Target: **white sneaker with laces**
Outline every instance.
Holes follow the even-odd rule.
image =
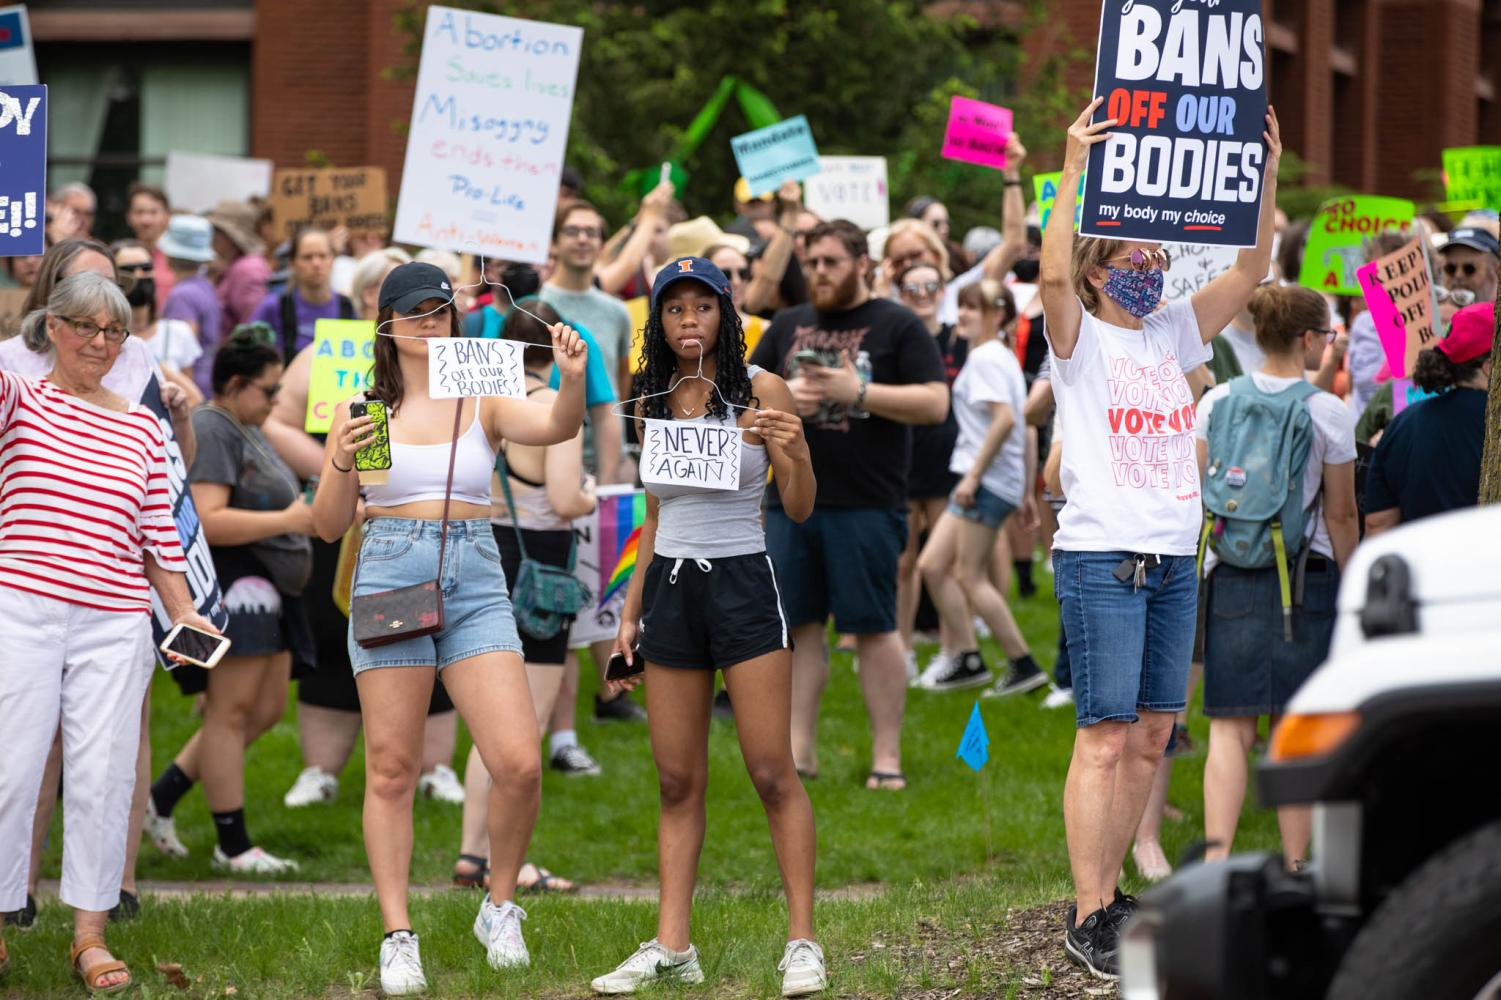
[[[778,969],[784,973],[782,991],[783,997],[795,997],[808,995],[826,990],[828,983],[823,951],[817,942],[798,938],[788,943]]]
[[[907,650],[905,654],[905,664],[907,683],[908,688],[915,688],[919,686],[920,682],[920,672],[917,663],[916,653],[912,650]]]
[[[417,786],[417,793],[427,798],[453,804],[463,804],[465,797],[465,790],[455,771],[447,765],[438,764],[429,772],[420,777]]]
[[[491,967],[497,969],[524,967],[529,966],[529,953],[521,932],[521,921],[526,919],[526,912],[510,900],[496,907],[487,892],[473,926],[475,936],[487,948],[487,959]]]
[[[160,852],[172,857],[185,858],[189,856],[189,849],[182,843],[175,830],[175,822],[172,816],[163,817],[158,814],[154,805],[154,800],[148,795],[143,827],[143,833]]]
[[[399,931],[383,940],[380,952],[380,981],[382,991],[389,996],[402,996],[418,994],[426,990],[427,984],[421,963],[418,938],[416,934],[406,931]]]
[[[953,664],[953,659],[947,651],[941,650],[933,655],[928,664],[918,678],[916,686],[920,688],[927,688],[938,678],[947,673]]]
[[[1041,708],[1050,709],[1061,708],[1074,704],[1074,699],[1071,689],[1059,688],[1054,685],[1041,703]]]
[[[213,852],[213,865],[217,868],[235,873],[246,874],[271,875],[297,872],[298,864],[294,861],[276,857],[257,846],[233,857],[227,856],[220,847],[216,845]]]
[[[691,943],[686,952],[676,952],[653,940],[641,944],[638,950],[611,972],[592,980],[591,987],[596,993],[610,995],[633,993],[647,984],[663,979],[670,979],[687,984],[703,983],[704,977],[697,950]]]
[[[336,799],[338,790],[338,778],[315,766],[309,766],[300,773],[291,789],[284,795],[284,805],[289,808],[299,808],[322,802],[331,802]]]

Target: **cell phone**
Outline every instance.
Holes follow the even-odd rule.
[[[645,670],[639,655],[639,646],[632,651],[632,660],[629,664],[622,652],[617,651],[613,653],[607,662],[605,680],[619,680],[640,674]]]
[[[811,349],[803,349],[794,353],[791,359],[793,368],[807,365],[811,366],[830,367],[829,361],[822,352]]]
[[[173,628],[159,648],[165,654],[175,654],[187,662],[209,670],[217,665],[231,646],[231,640],[223,636],[210,633],[186,624],[179,624]]]
[[[380,401],[358,401],[350,404],[351,419],[366,416],[371,417],[374,436],[369,443],[355,453],[354,462],[356,470],[362,473],[389,470],[392,466],[387,412],[385,403]]]

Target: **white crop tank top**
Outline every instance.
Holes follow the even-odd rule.
[[[410,444],[393,441],[391,447],[392,465],[387,483],[362,487],[366,505],[388,508],[419,501],[444,499],[447,478],[450,443]],[[488,507],[490,503],[490,485],[496,457],[479,419],[480,408],[478,399],[474,419],[460,437],[455,455],[452,500]]]

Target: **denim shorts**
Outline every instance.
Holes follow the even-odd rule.
[[[816,510],[803,524],[794,523],[779,507],[770,507],[766,515],[767,553],[772,557],[788,622],[791,627],[824,622],[832,614],[838,632],[858,635],[888,633],[896,630],[896,583],[898,560],[907,540],[906,512],[875,508]]]
[[[492,652],[521,653],[521,645],[492,528],[488,519],[450,520],[441,583],[445,626],[438,633],[368,649],[356,644],[351,626],[347,644],[354,674],[373,668],[413,666],[443,667],[468,658]],[[366,522],[351,593],[355,597],[422,583],[438,575],[440,521],[382,517]]]
[[[1195,556],[1163,556],[1159,564],[1147,566],[1144,586],[1117,579],[1113,571],[1132,554],[1125,552],[1078,552],[1058,550],[1054,552],[1055,588],[1064,627],[1078,726],[1082,728],[1106,721],[1138,721],[1137,709],[1174,713],[1184,709],[1197,612]]]
[[[971,522],[983,525],[996,531],[1017,507],[982,486],[977,486],[974,505],[966,508],[960,505],[951,493],[947,510],[948,512]]]

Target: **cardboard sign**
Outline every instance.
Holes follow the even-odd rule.
[[[806,116],[800,115],[770,126],[734,137],[731,144],[741,175],[747,180],[753,195],[758,196],[776,191],[784,181],[805,179],[819,173],[819,157]]]
[[[318,319],[315,327],[305,423],[305,431],[314,434],[327,433],[331,427],[335,405],[366,389],[373,371],[375,325],[372,321]]]
[[[310,225],[331,228],[342,225],[353,233],[385,233],[388,226],[386,211],[386,175],[383,167],[365,167],[298,170],[277,169],[274,174],[270,201],[277,233],[289,237],[300,227]]]
[[[1326,201],[1313,219],[1304,252],[1299,279],[1300,284],[1327,294],[1362,295],[1356,270],[1364,263],[1363,241],[1389,229],[1407,229],[1414,217],[1414,203],[1403,199],[1365,195],[1357,195]]]
[[[547,262],[583,36],[581,28],[435,6],[428,8],[393,237],[396,242],[533,264]]]
[[[34,53],[26,4],[0,6],[0,85],[36,85],[39,81],[35,64]]]
[[[451,398],[489,396],[525,397],[524,344],[512,340],[469,338],[434,338],[427,341],[429,352],[429,393],[431,398]]]
[[[1039,227],[1045,231],[1058,191],[1058,185],[1062,176],[1061,172],[1034,174],[1034,196],[1039,212]],[[1077,232],[1082,210],[1082,197],[1085,185],[1085,178],[1081,176],[1076,194],[1074,227]]]
[[[271,160],[173,151],[167,154],[164,189],[174,210],[202,213],[209,212],[222,200],[248,201],[252,198],[266,198],[270,193],[274,165]]]
[[[1122,239],[1248,247],[1256,244],[1265,166],[1266,60],[1260,0],[1217,0],[1211,5],[1187,5],[1181,0],[1109,0],[1102,9],[1094,93],[1104,99],[1093,120],[1119,119],[1109,139],[1090,148],[1080,228],[1081,235]]]
[[[889,195],[886,158],[874,156],[819,156],[820,172],[806,180],[804,187],[804,205],[810,211],[825,219],[845,219],[867,230],[887,226],[890,221]]]
[[[1390,254],[1357,268],[1357,278],[1377,331],[1392,375],[1399,378],[1409,377],[1413,372],[1418,352],[1436,343],[1435,320],[1435,303],[1430,271],[1422,243],[1422,237],[1414,237],[1408,244]]]
[[[39,255],[45,253],[45,223],[47,124],[46,87],[39,85],[0,86],[0,257]]]
[[[1006,166],[1005,148],[1012,132],[1013,114],[1011,110],[984,102],[956,95],[951,98],[951,106],[941,154],[945,158],[1003,170]]]
[[[575,574],[592,598],[590,605],[581,610],[570,630],[570,646],[577,648],[599,641],[614,641],[619,630],[620,615],[630,581],[637,567],[639,541],[646,514],[646,492],[625,484],[598,486],[596,511],[573,523],[575,546]]]
[[[1447,198],[1452,202],[1467,202],[1483,208],[1501,209],[1501,146],[1475,146],[1442,150],[1442,159]]]
[[[1195,244],[1165,244],[1164,248],[1170,255],[1171,265],[1165,276],[1163,302],[1172,302],[1191,297],[1215,278],[1229,270],[1235,263],[1240,251],[1236,248],[1230,247]]]
[[[735,425],[697,420],[669,420],[645,419],[641,443],[640,478],[643,483],[695,487],[714,490],[735,490],[739,488],[742,442],[741,431]]]

